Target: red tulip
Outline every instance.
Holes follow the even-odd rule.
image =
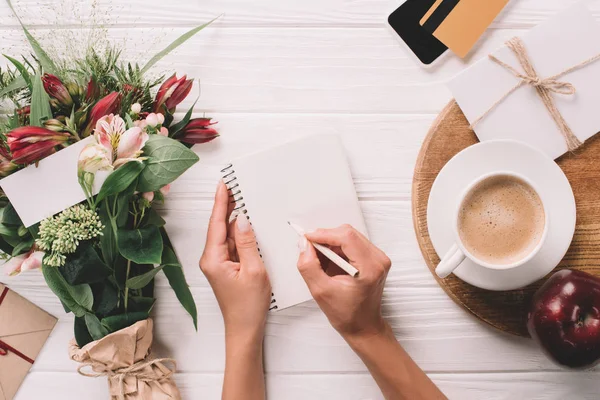
[[[88,83],[86,92],[86,96],[85,98],[88,103],[91,103],[100,96],[100,89],[95,80],[94,77],[91,77]]]
[[[55,152],[55,147],[69,140],[71,134],[64,132],[55,132],[44,128],[32,126],[26,126],[17,128],[9,132],[6,136],[8,145],[12,154],[12,162],[15,164],[28,164],[36,162],[49,155]]]
[[[155,112],[163,112],[163,107],[173,113],[177,105],[181,103],[188,95],[192,88],[193,80],[187,80],[186,74],[179,79],[174,74],[162,84],[157,93],[153,110]]]
[[[211,122],[211,118],[197,118],[191,120],[182,130],[178,135],[178,140],[185,143],[192,144],[200,144],[209,142],[219,136],[219,133],[210,126],[216,124],[216,122]]]
[[[11,174],[18,166],[11,161],[12,157],[9,151],[4,145],[0,145],[0,177],[5,177]]]
[[[82,136],[87,137],[95,126],[97,121],[101,118],[107,115],[112,114],[118,114],[120,108],[121,102],[121,94],[117,92],[112,92],[98,101],[93,107],[90,112],[88,116],[88,122]]]
[[[53,75],[45,73],[42,77],[43,86],[45,90],[51,98],[56,99],[60,105],[69,108],[73,106],[73,100],[69,92],[65,86],[59,78]]]

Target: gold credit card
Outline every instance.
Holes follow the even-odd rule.
[[[434,4],[422,18],[420,24],[460,57],[464,58],[487,28],[510,0],[436,0]]]

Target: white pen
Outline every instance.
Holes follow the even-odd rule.
[[[325,256],[334,263],[350,275],[350,276],[355,277],[358,275],[359,271],[353,266],[333,251],[327,247],[317,243],[311,241],[311,244]],[[295,224],[288,221],[288,223],[294,230],[299,236],[305,236],[305,231],[301,227]]]

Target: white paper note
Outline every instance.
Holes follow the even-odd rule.
[[[600,53],[600,25],[581,2],[539,25],[521,37],[533,66],[541,78],[551,77]],[[481,141],[496,139],[510,139],[522,141],[540,149],[554,159],[565,153],[568,149],[561,133],[533,86],[523,86],[506,98],[475,126],[475,132]],[[449,82],[449,87],[468,120],[472,122],[482,115],[506,93],[518,83],[519,79],[500,65],[485,57]],[[572,83],[576,89],[575,95],[552,94],[558,109],[575,135],[583,142],[600,130],[600,60],[561,77],[557,80]],[[514,53],[505,46],[492,54],[521,72],[523,71]]]
[[[8,197],[25,226],[30,226],[65,209],[85,200],[85,195],[79,184],[77,174],[77,162],[81,151],[93,138],[89,137],[62,150],[40,161],[38,166],[31,165],[1,180],[0,185]],[[96,177],[94,184],[94,194],[97,194],[108,173],[99,172]]]

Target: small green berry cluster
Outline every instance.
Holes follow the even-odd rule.
[[[35,241],[39,248],[47,253],[43,261],[45,265],[57,267],[63,266],[66,261],[66,255],[75,252],[80,241],[90,240],[102,235],[102,231],[104,227],[97,213],[84,206],[79,204],[65,210],[56,216],[47,218],[41,222],[39,230],[39,238]]]

